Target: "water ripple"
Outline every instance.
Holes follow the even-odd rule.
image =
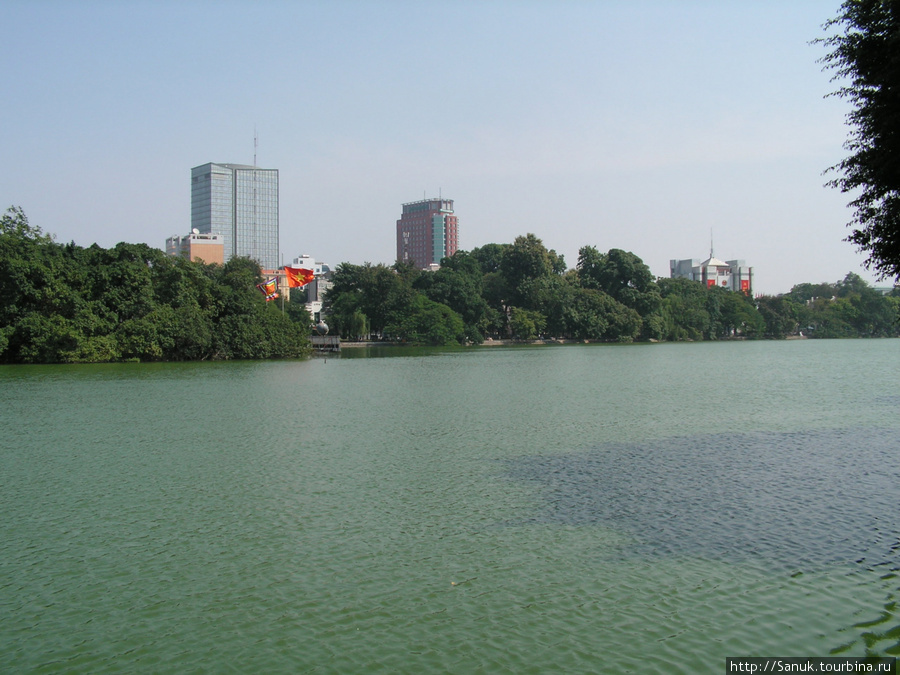
[[[810,570],[831,563],[856,562],[870,567],[896,564],[900,529],[895,508],[900,499],[897,432],[887,429],[840,429],[782,433],[711,435],[671,438],[641,443],[605,444],[587,452],[548,456],[528,456],[505,461],[507,477],[537,486],[543,502],[529,520],[570,525],[603,524],[630,535],[634,551],[655,556],[689,555],[725,561],[754,562],[771,569]]]

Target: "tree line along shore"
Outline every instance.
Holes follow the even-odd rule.
[[[885,296],[852,272],[836,283],[800,284],[784,295],[755,297],[686,279],[656,278],[636,254],[614,248],[604,253],[592,246],[581,247],[576,267],[568,270],[562,257],[547,248],[534,234],[517,237],[512,244],[489,244],[445,258],[436,272],[422,271],[408,265],[341,264],[336,268],[326,302],[329,325],[343,337],[352,341],[371,339],[422,344],[481,343],[485,340],[605,341],[612,342],[785,338],[888,337],[900,335],[900,287]]]
[[[309,327],[311,321],[302,303],[285,303],[286,312],[268,302],[255,286],[261,281],[259,264],[243,258],[232,259],[226,265],[206,265],[168,256],[162,251],[143,244],[121,243],[110,249],[56,243],[29,222],[21,209],[11,208],[0,220],[0,363],[54,363],[289,358],[305,356],[310,352]]]
[[[422,345],[479,344],[501,340],[590,341],[613,342],[783,338],[900,337],[900,287],[885,296],[853,273],[834,283],[800,284],[783,295],[754,297],[684,279],[655,278],[637,255],[616,248],[603,253],[591,245],[581,248],[576,266],[568,270],[562,257],[529,233],[508,244],[489,244],[445,258],[437,271],[421,271],[410,265],[340,264],[333,273],[322,312],[332,331],[349,340]],[[256,287],[263,280],[257,262],[235,257],[224,265],[210,265],[170,256],[145,244],[119,244],[109,249],[58,243],[29,222],[21,208],[10,208],[0,219],[0,363],[67,363],[294,358],[309,355],[312,321],[299,288],[282,302],[268,302]]]

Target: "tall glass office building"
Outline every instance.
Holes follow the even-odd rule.
[[[279,242],[278,170],[244,165],[208,163],[191,169],[191,218],[192,228],[200,233],[220,235],[224,242],[225,262],[234,256],[254,258],[264,270],[278,268]]]

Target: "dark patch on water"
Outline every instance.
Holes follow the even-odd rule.
[[[896,429],[840,429],[781,433],[728,434],[670,438],[639,443],[606,444],[586,452],[549,456],[529,456],[507,461],[509,478],[537,485],[545,502],[528,522],[607,526],[627,534],[642,555],[686,555],[731,561],[754,562],[770,567],[804,571],[831,563],[856,562],[871,567],[896,568],[900,557],[900,446]]]

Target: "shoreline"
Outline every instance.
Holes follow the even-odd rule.
[[[586,344],[600,341],[580,340],[565,340],[561,339],[553,340],[515,340],[506,339],[502,340],[487,340],[478,344],[471,343],[463,346],[471,347],[494,346],[506,346],[531,344]],[[341,348],[393,347],[421,346],[423,345],[410,345],[406,343],[395,342],[367,341],[341,341]]]
[[[660,344],[659,340],[639,341],[628,343],[607,342],[600,340],[576,339],[550,339],[520,340],[504,339],[492,340],[488,339],[479,344],[469,344],[464,346],[472,347],[512,346],[521,345],[551,345],[574,344]],[[400,347],[415,346],[404,343],[373,341],[344,341],[340,343],[341,348]],[[734,337],[717,340],[706,340],[701,342],[744,341],[748,341],[746,337]],[[791,335],[782,339],[787,340],[805,340],[810,338],[804,335]],[[696,342],[691,340],[678,342]],[[769,338],[758,338],[764,340]]]

